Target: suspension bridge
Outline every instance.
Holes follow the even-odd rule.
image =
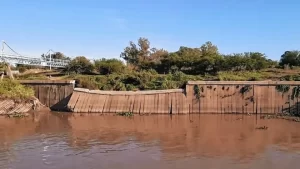
[[[47,56],[49,55],[48,59],[47,57],[33,57],[22,55],[17,52],[12,48],[4,41],[2,41],[2,49],[0,55],[0,62],[6,62],[15,65],[19,64],[22,65],[26,65],[37,66],[53,68],[62,68],[68,65],[70,61],[70,60],[59,59],[55,59],[51,58],[51,52],[52,54],[56,53],[51,49],[44,55]]]

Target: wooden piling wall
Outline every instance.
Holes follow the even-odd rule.
[[[70,111],[75,112],[106,113],[113,113],[130,112],[138,114],[186,114],[191,113],[195,114],[200,113],[240,113],[251,114],[249,113],[262,114],[291,113],[300,110],[300,108],[297,97],[292,101],[291,96],[295,87],[300,86],[300,82],[282,81],[222,81],[190,81],[186,86],[186,90],[180,89],[149,91],[106,91],[82,89],[75,89],[67,107]],[[275,88],[279,85],[285,85],[289,87],[288,91],[284,93],[280,92]],[[195,85],[199,90],[198,94],[195,91]]]
[[[65,111],[70,98],[73,92],[75,81],[73,80],[21,80],[20,83],[33,88],[35,92],[35,97],[38,98],[41,103],[46,106],[52,109],[53,110]]]
[[[68,109],[73,112],[79,112],[102,113],[113,113],[132,112],[138,114],[149,114],[153,113],[166,114],[170,114],[171,110],[175,113],[187,113],[186,109],[184,108],[185,104],[181,104],[186,102],[186,97],[183,89],[162,90],[152,91],[135,91],[137,92],[129,91],[103,91],[97,90],[79,89],[75,89],[71,98],[68,104]]]
[[[290,113],[297,112],[300,107],[298,102],[298,98],[292,99],[291,98],[294,88],[300,86],[300,82],[294,81],[190,81],[186,86],[186,90],[189,91],[187,98],[189,106],[192,107],[190,112],[195,113],[234,113],[257,114],[267,114]],[[200,99],[197,99],[195,95],[194,88],[196,85],[200,90]],[[285,86],[289,88],[289,90],[285,92],[281,92],[277,89],[280,85]]]

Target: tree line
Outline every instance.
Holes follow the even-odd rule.
[[[86,73],[90,73],[96,70],[98,73],[103,75],[115,73],[123,73],[126,69],[138,71],[147,70],[155,71],[160,74],[166,74],[178,71],[191,75],[206,74],[215,74],[220,71],[257,71],[268,68],[279,68],[300,66],[300,51],[285,51],[279,62],[267,58],[267,57],[264,53],[256,52],[251,52],[227,54],[223,54],[219,52],[218,47],[210,42],[206,42],[206,43],[197,48],[193,48],[182,46],[175,52],[169,52],[163,49],[152,48],[148,39],[146,38],[139,38],[136,44],[132,40],[129,44],[119,56],[127,63],[125,64],[119,59],[104,59],[95,60],[92,62],[83,56],[79,56],[71,60],[70,64],[64,69],[68,72],[73,72],[77,74]],[[58,56],[64,56],[61,52]]]

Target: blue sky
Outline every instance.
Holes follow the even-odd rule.
[[[84,55],[90,58],[118,58],[123,49],[127,46],[130,40],[135,41],[140,37],[145,37],[149,39],[152,47],[163,48],[169,51],[175,51],[181,46],[198,47],[207,41],[211,41],[218,46],[221,53],[233,53],[255,51],[266,53],[269,58],[278,59],[284,51],[300,49],[300,0],[294,0],[200,0],[93,0],[1,0],[0,17],[0,39],[5,41],[19,53],[37,56],[51,49],[62,52],[70,56]]]

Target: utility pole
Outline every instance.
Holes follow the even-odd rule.
[[[1,59],[5,58],[4,57],[4,40],[2,40],[2,44],[1,55]]]
[[[2,40],[2,46],[0,59],[0,63],[3,62],[4,64],[3,50],[4,52],[4,40]],[[4,71],[0,72],[0,81],[2,81],[4,76]]]
[[[50,71],[51,69],[51,50],[49,50],[50,60]]]

